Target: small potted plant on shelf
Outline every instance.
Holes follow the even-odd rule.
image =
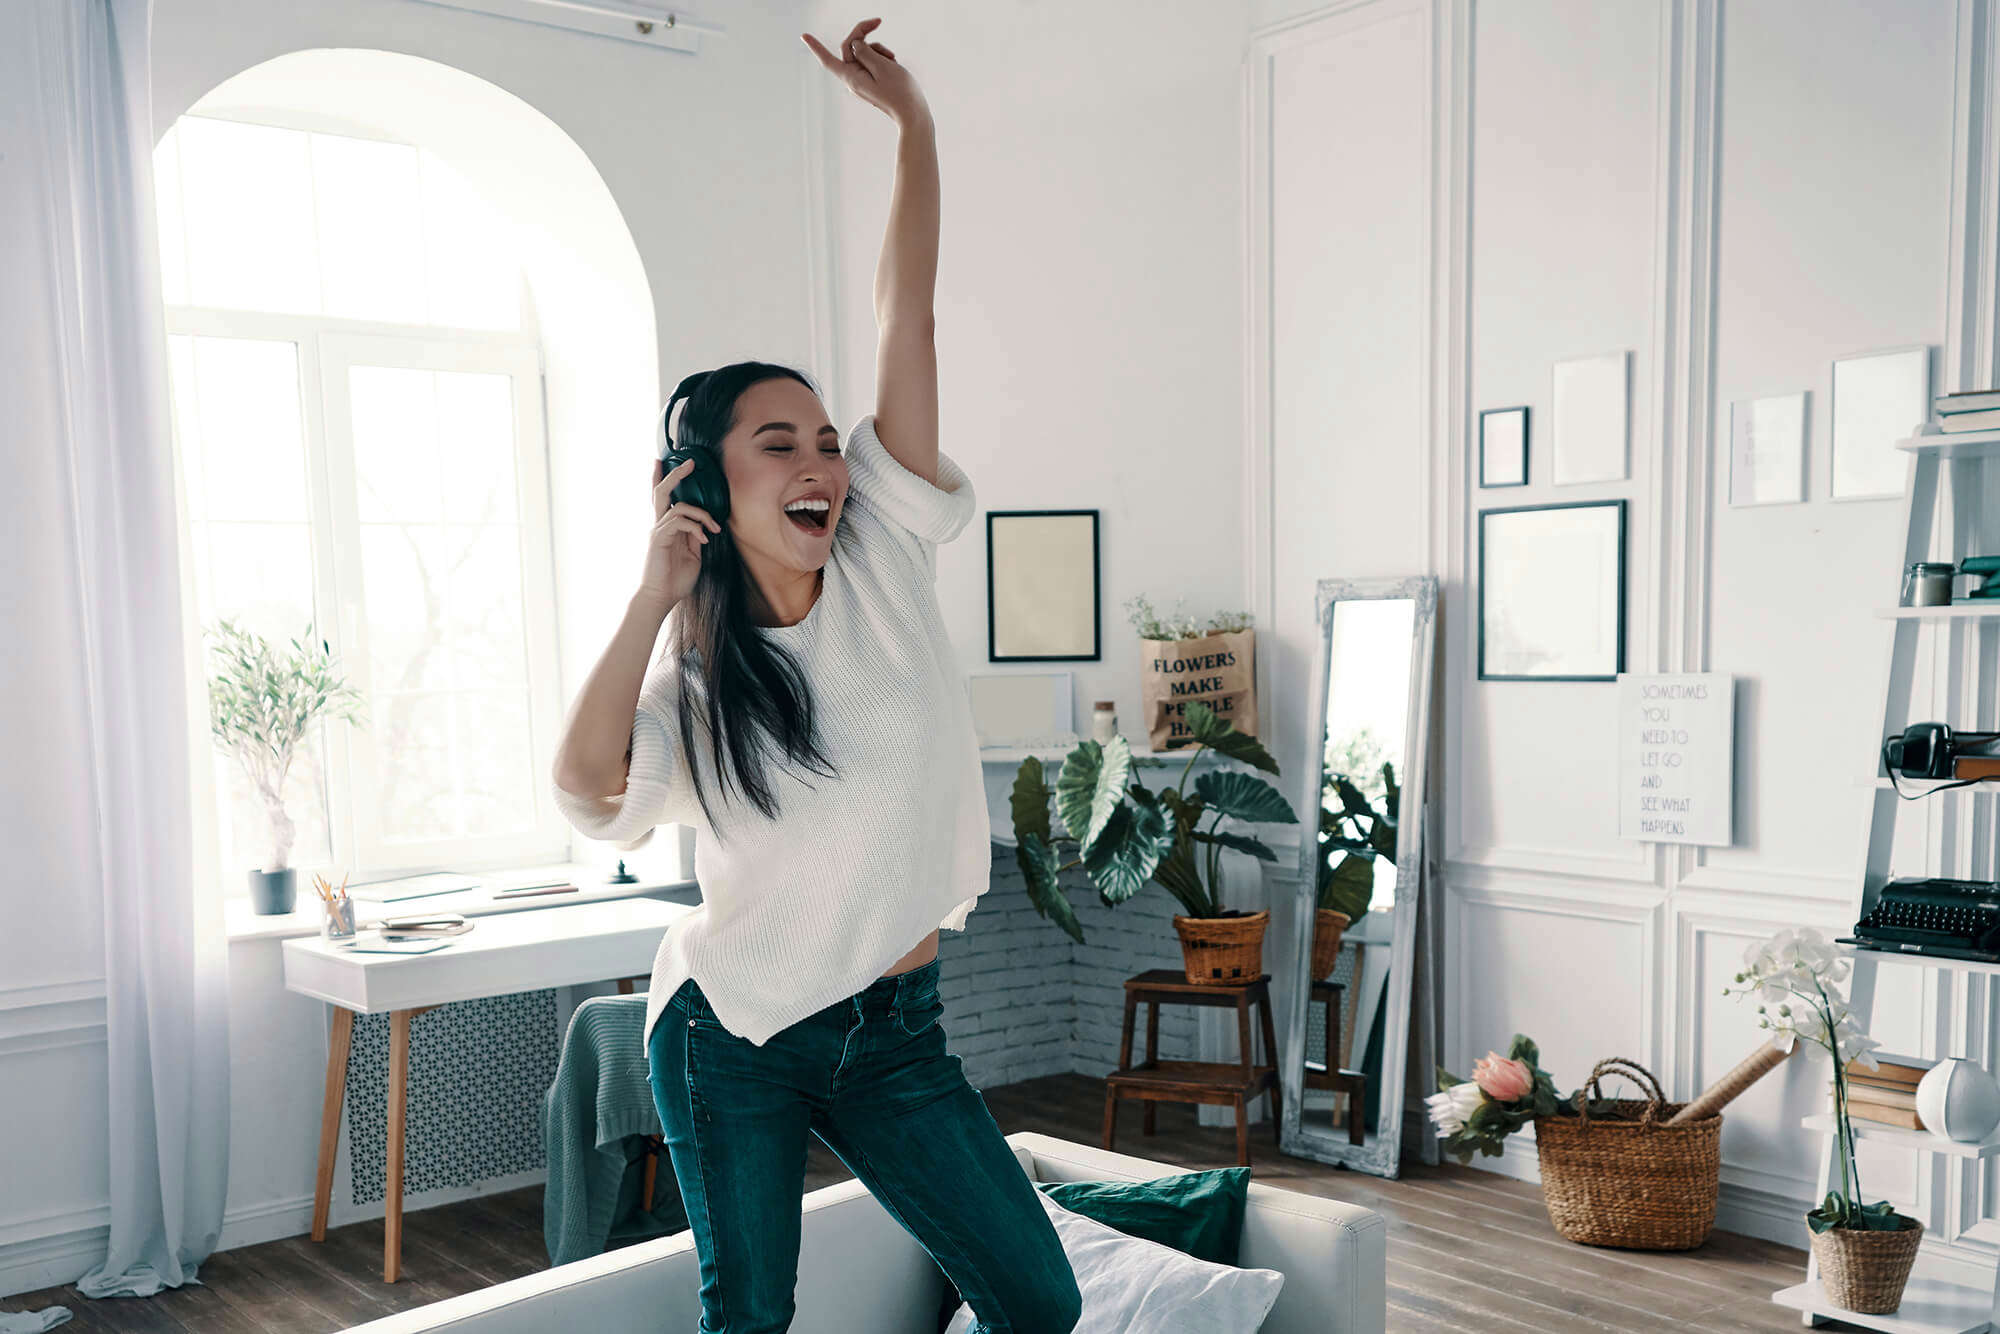
[[[265,866],[248,872],[252,910],[260,916],[292,912],[296,891],[296,871],[288,863],[296,828],[283,803],[286,780],[297,748],[323,716],[359,721],[360,693],[340,679],[327,642],[314,638],[309,624],[304,639],[292,639],[290,656],[281,659],[263,637],[224,617],[211,633],[219,642],[215,650],[222,666],[209,680],[211,732],[217,746],[234,754],[263,804],[270,832]]]
[[[1279,766],[1255,737],[1242,734],[1199,701],[1187,704],[1185,716],[1190,735],[1168,744],[1191,751],[1178,785],[1155,794],[1132,777],[1133,758],[1126,738],[1116,735],[1108,745],[1084,740],[1063,760],[1052,789],[1039,759],[1030,755],[1020,766],[1010,798],[1017,856],[1032,904],[1081,944],[1085,935],[1057,879],[1062,871],[1082,866],[1108,907],[1126,901],[1150,880],[1160,882],[1187,910],[1172,919],[1181,940],[1186,976],[1191,983],[1233,984],[1260,976],[1262,943],[1270,912],[1223,908],[1220,890],[1220,850],[1228,847],[1270,862],[1277,857],[1260,839],[1218,828],[1225,817],[1253,823],[1297,823],[1297,816],[1274,787],[1251,774],[1210,769],[1194,780],[1192,795],[1185,791],[1196,755],[1203,746],[1276,776]],[[1051,832],[1051,798],[1066,829],[1062,837]],[[1076,845],[1078,856],[1065,864],[1058,849],[1064,843]],[[1198,825],[1207,814],[1216,818],[1205,830]]]
[[[1887,1200],[1866,1206],[1859,1180],[1845,1069],[1851,1060],[1872,1071],[1879,1066],[1872,1052],[1880,1045],[1861,1030],[1840,991],[1852,965],[1818,931],[1784,929],[1746,951],[1744,965],[1724,994],[1757,997],[1760,1027],[1771,1031],[1772,1045],[1788,1052],[1799,1038],[1827,1052],[1832,1062],[1838,1188],[1806,1215],[1811,1249],[1826,1299],[1838,1308],[1881,1315],[1898,1309],[1924,1230],[1919,1220],[1895,1212]]]
[[[1381,809],[1371,801],[1372,781],[1367,789],[1329,764],[1322,790],[1318,835],[1320,850],[1311,966],[1314,980],[1325,979],[1335,967],[1345,929],[1368,911],[1373,896],[1376,859],[1395,861],[1399,796],[1393,765],[1384,761],[1379,771]]]

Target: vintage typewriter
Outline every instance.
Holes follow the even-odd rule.
[[[1941,879],[1891,880],[1884,886],[1870,912],[1856,923],[1853,936],[1837,942],[1879,951],[1911,953],[2000,963],[2000,882]]]

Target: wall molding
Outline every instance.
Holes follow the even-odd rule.
[[[68,1047],[102,1045],[106,1040],[107,1007],[104,978],[94,978],[52,983],[40,983],[0,988],[0,1059]]]
[[[1444,895],[1444,975],[1454,980],[1454,991],[1447,995],[1444,1013],[1449,1022],[1443,1036],[1440,1063],[1453,1070],[1469,1069],[1472,1053],[1463,1045],[1469,1026],[1469,1008],[1474,1002],[1465,985],[1466,918],[1468,909],[1534,914],[1557,918],[1610,923],[1635,930],[1638,937],[1641,1045],[1645,1050],[1639,1059],[1655,1071],[1661,1067],[1661,1037],[1660,956],[1666,904],[1662,901],[1589,899],[1565,893],[1521,893],[1451,884]]]

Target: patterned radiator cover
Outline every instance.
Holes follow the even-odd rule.
[[[559,1039],[555,991],[542,990],[450,1004],[412,1019],[407,1096],[404,1187],[406,1194],[473,1183],[546,1166],[540,1127],[542,1101],[556,1071]],[[384,1199],[389,1015],[356,1015],[348,1067],[346,1110],[353,1203],[364,1204]]]

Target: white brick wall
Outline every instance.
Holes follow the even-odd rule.
[[[1164,888],[1152,882],[1116,910],[1104,906],[1089,878],[1079,871],[1065,872],[1061,879],[1087,938],[1080,945],[1033,908],[1010,847],[993,846],[993,885],[967,920],[967,931],[939,933],[940,988],[949,1043],[974,1087],[998,1086],[1053,1073],[1107,1074],[1118,1066],[1125,979],[1149,968],[1182,968],[1181,946],[1171,920],[1180,906]],[[1168,1005],[1160,1011],[1159,1058],[1198,1060],[1196,1007]],[[1143,1059],[1147,1006],[1135,1017],[1134,1060]],[[1262,1099],[1253,1108],[1253,1118],[1261,1115]]]

